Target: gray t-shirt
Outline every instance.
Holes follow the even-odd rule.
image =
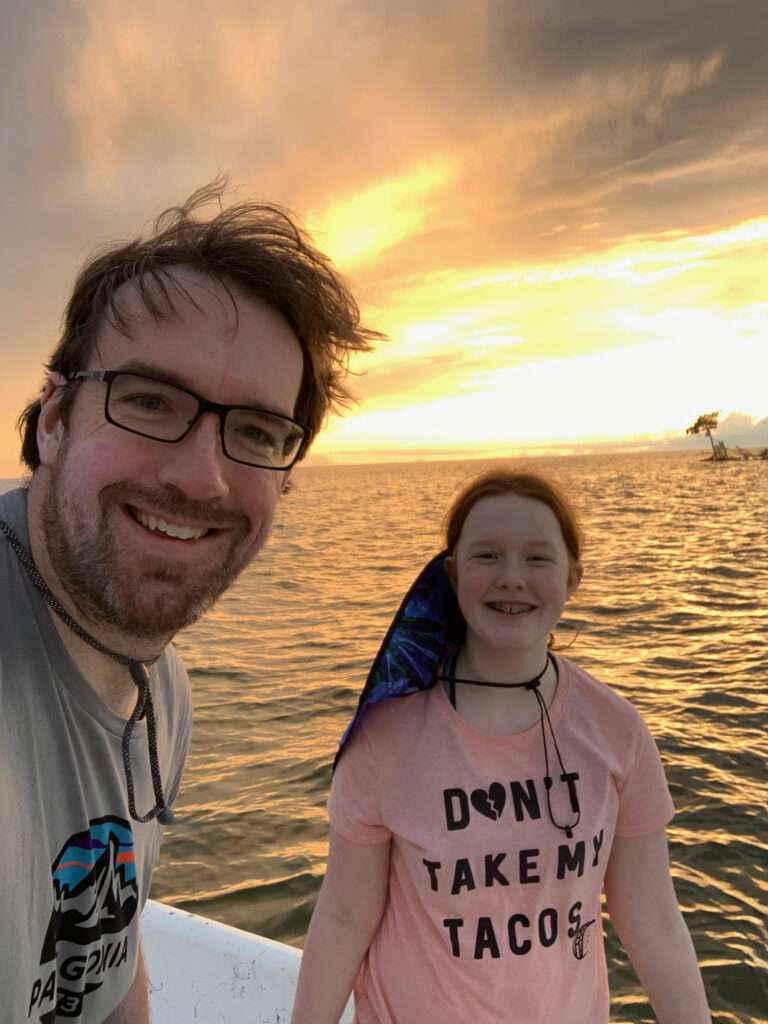
[[[99,698],[67,653],[44,603],[7,540],[0,531],[0,930],[0,1023],[101,1022],[119,1004],[133,981],[139,940],[139,916],[147,895],[163,831],[157,821],[142,824],[130,819],[121,744],[125,722]],[[192,709],[187,675],[175,651],[170,647],[150,671],[162,784],[168,805],[177,795],[191,727]],[[147,749],[146,721],[137,724],[130,746],[138,814],[154,806]],[[28,548],[26,505],[22,490],[0,496],[0,514]]]

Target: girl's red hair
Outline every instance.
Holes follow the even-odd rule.
[[[512,494],[540,501],[547,505],[557,518],[572,565],[580,562],[583,543],[583,535],[575,512],[569,500],[559,487],[542,476],[532,472],[497,468],[486,472],[470,481],[456,497],[444,520],[444,532],[445,546],[449,555],[454,555],[457,544],[467,517],[473,506],[483,498]]]

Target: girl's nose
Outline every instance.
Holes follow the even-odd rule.
[[[510,588],[520,587],[524,584],[524,579],[521,562],[515,558],[505,558],[499,564],[499,570],[497,576],[497,585]]]

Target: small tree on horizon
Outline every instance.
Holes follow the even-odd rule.
[[[719,458],[711,432],[717,428],[720,410],[717,411],[700,415],[694,423],[686,429],[686,435],[695,435],[701,433],[705,433],[709,439],[712,447],[713,457],[715,459]]]

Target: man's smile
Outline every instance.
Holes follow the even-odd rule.
[[[173,522],[161,517],[143,511],[131,505],[126,505],[127,509],[132,518],[142,526],[153,532],[158,532],[175,539],[184,540],[196,540],[219,531],[207,526],[195,527]]]

